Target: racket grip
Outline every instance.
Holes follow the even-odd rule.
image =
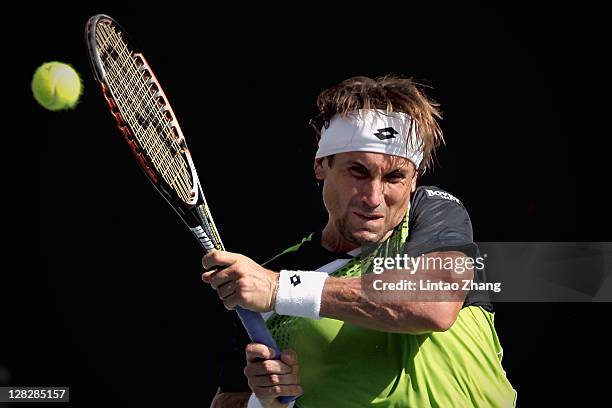
[[[246,330],[249,337],[253,342],[260,343],[272,348],[275,352],[275,359],[279,360],[282,353],[268,329],[263,318],[260,313],[254,312],[237,306],[236,311]],[[287,404],[299,397],[300,396],[282,396],[278,398],[279,403]]]

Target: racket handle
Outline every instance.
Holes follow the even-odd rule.
[[[275,357],[273,358],[280,361],[281,352],[279,348],[267,327],[263,318],[260,313],[254,312],[237,306],[236,311],[246,330],[250,338],[253,342],[260,343],[272,348],[275,352]],[[287,404],[299,397],[297,396],[282,396],[278,398],[279,403]]]

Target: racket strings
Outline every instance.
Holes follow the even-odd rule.
[[[171,186],[184,201],[189,202],[191,198],[191,191],[193,183],[186,159],[180,153],[182,148],[174,138],[174,133],[162,108],[153,97],[156,91],[153,83],[149,82],[133,54],[128,48],[119,31],[115,30],[112,26],[101,24],[96,31],[97,44],[107,72],[107,80],[111,86],[111,90],[121,111],[142,148],[152,161],[156,169],[167,183]]]
[[[191,180],[187,171],[187,166],[181,157],[175,158],[179,151],[176,147],[169,146],[162,141],[161,142],[157,136],[165,133],[163,127],[164,122],[151,118],[151,112],[155,112],[155,109],[150,106],[142,107],[142,102],[140,102],[141,112],[145,109],[149,112],[147,116],[155,128],[155,132],[149,126],[145,127],[142,124],[143,119],[142,114],[134,113],[130,113],[130,118],[143,126],[144,132],[146,137],[141,139],[143,147],[153,161],[156,168],[166,182],[174,188],[183,200],[188,200],[190,192]],[[127,99],[139,99],[133,97],[134,90],[127,89]]]
[[[115,55],[116,59],[122,58],[122,64],[109,64],[111,68],[115,68],[112,72],[120,75],[120,79],[125,79],[126,74],[132,74],[131,81],[120,81],[133,85],[125,87],[126,93],[122,100],[137,101],[135,112],[130,117],[142,126],[149,137],[145,138],[142,144],[156,165],[157,169],[168,183],[179,192],[183,193],[183,199],[188,199],[191,183],[188,172],[179,170],[186,170],[186,164],[183,158],[179,156],[182,163],[176,163],[172,156],[175,156],[180,152],[180,145],[170,137],[172,131],[158,107],[154,104],[150,94],[152,87],[147,82],[143,72],[138,72],[138,64],[118,33],[116,37],[110,36],[106,40],[115,46],[114,52],[119,47],[120,52]],[[156,132],[152,134],[150,127],[144,127],[142,113],[146,114],[147,122],[154,124]],[[161,142],[155,135],[167,136]],[[142,80],[133,80],[135,76]],[[182,175],[188,179],[178,178]],[[143,93],[145,98],[139,98]],[[157,117],[151,116],[157,113]],[[175,151],[174,155],[169,152]]]
[[[135,115],[139,124],[149,130],[145,124],[154,124],[155,130],[158,134],[167,135],[170,128],[162,129],[167,124],[159,115],[153,116],[158,112],[155,106],[151,106],[151,100],[148,96],[149,89],[144,81],[137,80],[133,81],[129,81],[126,90],[130,101],[138,103]],[[117,66],[122,69],[121,74],[128,73],[128,67],[135,68],[132,64],[125,64],[129,58],[131,63],[135,63],[135,58],[134,60],[124,44],[119,55],[123,58],[123,64]],[[163,145],[157,138],[145,139],[145,147],[152,152],[154,157],[158,155],[159,150]],[[176,143],[174,147],[171,145],[167,147],[177,152],[180,147]],[[150,150],[154,147],[149,145],[148,141],[155,144],[156,151]],[[137,98],[137,93],[144,94],[146,98]],[[138,75],[137,71],[132,70],[132,74]],[[142,117],[142,113],[146,113],[146,117]],[[126,71],[122,68],[126,66]],[[144,102],[147,106],[143,106]],[[143,77],[140,79],[147,79]]]
[[[127,98],[131,103],[137,102],[135,112],[132,116],[150,135],[150,128],[144,125],[153,124],[157,134],[167,135],[169,128],[163,129],[165,122],[159,117],[151,116],[158,112],[151,104],[151,99],[148,94],[149,88],[145,89],[146,85],[145,81],[135,80],[130,81],[122,81],[122,85],[127,83],[126,89]],[[118,55],[118,57],[123,57],[122,64],[110,64],[110,68],[120,68],[121,72],[116,69],[112,72],[120,74],[124,78],[126,74],[130,73],[128,68],[132,68],[133,77],[138,75],[138,71],[134,70],[136,62],[129,53],[125,44]],[[167,161],[166,157],[159,157],[159,153],[163,147],[158,138],[149,138],[144,140],[144,147],[152,154],[153,158],[159,158],[166,162],[166,167],[172,161]],[[139,95],[145,94],[145,98],[138,98]],[[115,42],[116,46],[122,43]],[[127,64],[128,60],[133,64]],[[174,146],[176,151],[179,147]],[[146,117],[141,116],[144,113]],[[143,77],[138,79],[144,79],[144,75]]]

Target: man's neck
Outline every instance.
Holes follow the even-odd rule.
[[[330,252],[339,253],[347,253],[357,248],[360,248],[362,245],[358,243],[354,243],[347,240],[337,231],[329,220],[322,232],[320,245]],[[381,241],[382,242],[390,237],[390,236],[394,230],[390,230]]]
[[[331,252],[338,253],[346,253],[356,248],[360,247],[360,244],[352,243],[346,240],[341,236],[329,221],[323,230],[321,237],[321,246],[327,250]]]

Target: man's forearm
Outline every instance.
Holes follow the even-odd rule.
[[[429,302],[385,302],[369,299],[362,287],[360,278],[327,278],[321,302],[320,316],[345,321],[352,324],[370,329],[389,332],[396,332],[417,334],[439,330],[432,317],[440,307],[437,303]]]
[[[466,291],[455,291],[423,292],[425,291],[376,293],[371,288],[374,278],[386,283],[397,283],[402,277],[415,282],[419,279],[429,278],[449,282],[456,281],[458,277],[445,270],[422,269],[411,275],[405,271],[388,271],[367,279],[357,278],[328,278],[325,284],[321,299],[320,316],[340,320],[374,330],[415,334],[447,330],[454,322],[462,306]],[[426,255],[456,258],[463,257],[463,253],[451,252],[444,252]],[[463,280],[472,278],[472,270],[461,278]]]

